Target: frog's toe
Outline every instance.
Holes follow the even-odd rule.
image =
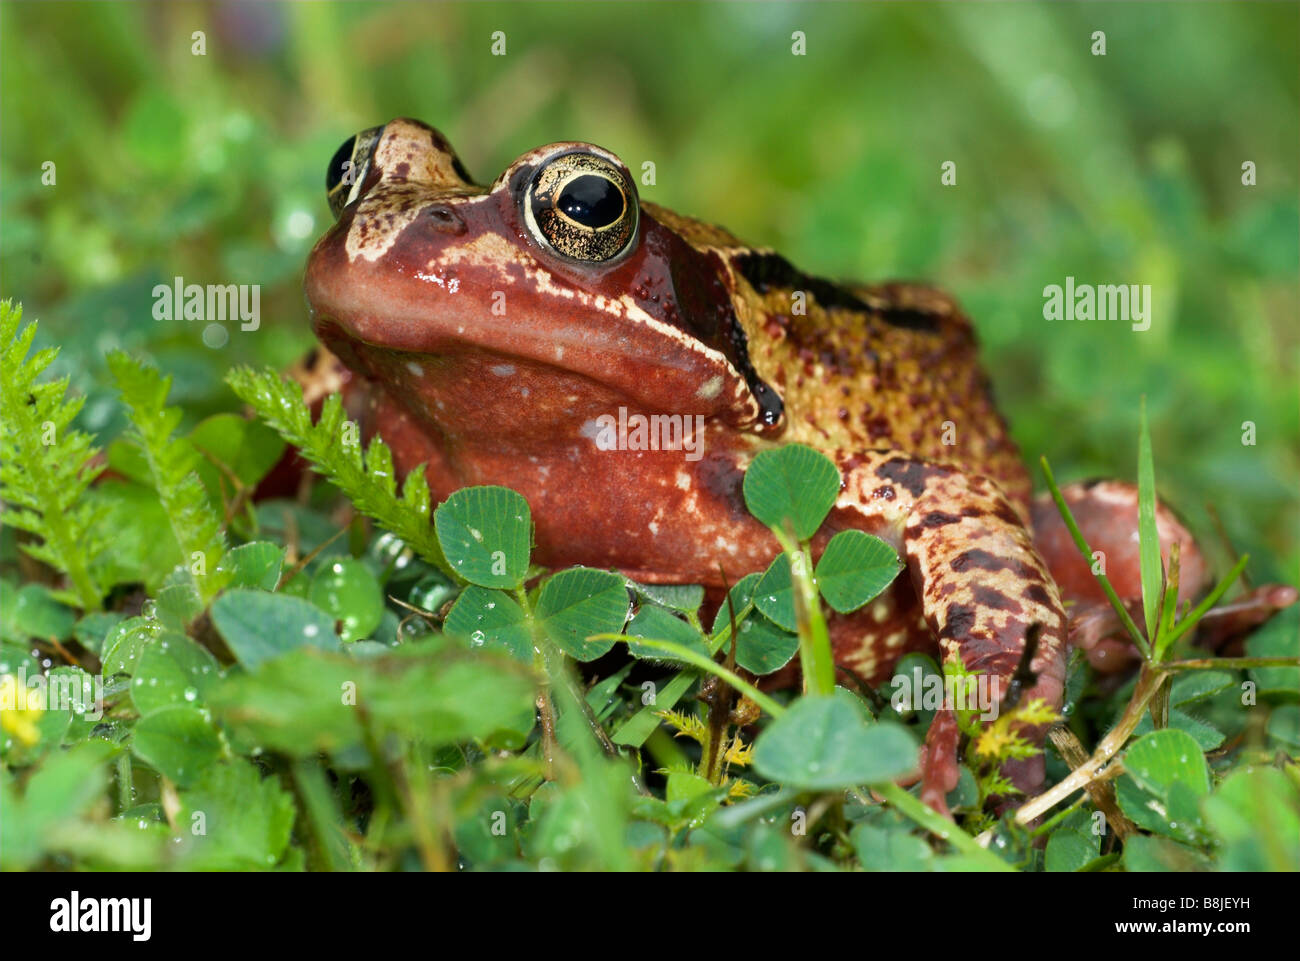
[[[951,709],[944,709],[936,712],[921,750],[921,801],[945,817],[952,817],[946,801],[947,795],[957,786],[960,775],[958,756],[960,733],[955,714]]]

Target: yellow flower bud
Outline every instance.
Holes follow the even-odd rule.
[[[0,679],[0,728],[14,736],[24,745],[30,747],[39,741],[40,733],[35,722],[45,713],[39,693],[30,690],[13,675],[7,675]]]

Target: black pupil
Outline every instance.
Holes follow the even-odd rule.
[[[604,177],[589,174],[575,177],[564,186],[556,202],[556,207],[567,216],[578,223],[593,229],[605,227],[616,222],[623,213],[624,203],[622,192],[614,183]]]
[[[333,191],[341,182],[344,174],[344,164],[351,160],[357,137],[353,136],[347,139],[336,152],[331,160],[327,171],[326,186],[327,192]]]

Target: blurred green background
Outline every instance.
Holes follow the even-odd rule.
[[[1135,476],[1138,397],[1149,395],[1159,487],[1214,544],[1205,504],[1215,504],[1236,547],[1255,553],[1254,577],[1297,581],[1300,460],[1300,211],[1298,207],[1300,6],[1282,3],[1106,4],[435,4],[3,3],[0,7],[0,296],[21,300],[88,401],[81,420],[105,440],[121,427],[101,355],[116,345],[148,355],[176,378],[173,396],[193,419],[238,404],[220,378],[236,361],[287,365],[312,343],[300,286],[304,256],[330,220],[321,182],[331,154],[352,132],[402,114],[439,126],[481,183],[538,143],[588,139],[618,152],[633,170],[653,159],[659,181],[642,196],[779,250],[804,269],[838,278],[925,278],[958,294],[976,321],[997,395],[1029,462],[1047,453],[1060,477]],[[199,323],[154,321],[151,288],[179,274],[192,283],[261,283],[262,329],[207,347]],[[1042,289],[1069,275],[1081,282],[1153,284],[1154,325],[1143,334],[1118,321],[1045,322]],[[957,163],[957,186],[940,186],[940,164]],[[791,56],[792,31],[806,32],[807,55]],[[491,56],[492,31],[506,33],[506,56]],[[43,162],[57,164],[57,186],[41,185]],[[1242,186],[1242,162],[1256,164],[1258,185]],[[1090,54],[1095,30],[1106,32],[1106,56]],[[1255,422],[1257,446],[1242,445],[1242,422]],[[206,56],[191,54],[193,31],[205,32]]]

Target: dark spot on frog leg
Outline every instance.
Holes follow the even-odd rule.
[[[1020,603],[999,590],[979,584],[972,585],[972,595],[977,604],[993,609],[1005,611],[1018,615],[1024,612]]]
[[[1023,519],[1019,516],[1009,502],[999,499],[999,502],[993,511],[993,515],[1001,520],[1011,524],[1020,525],[1024,523]]]
[[[977,548],[972,548],[960,554],[950,562],[950,569],[959,573],[971,568],[991,571],[1010,570],[1012,566],[1010,562],[985,550]]]
[[[1050,607],[1052,602],[1051,596],[1042,583],[1031,583],[1025,589],[1024,594],[1028,599],[1045,607]]]
[[[933,511],[924,515],[921,520],[921,525],[926,528],[935,528],[957,523],[962,519],[961,515],[952,514],[940,511]]]
[[[970,633],[976,622],[976,609],[972,606],[954,602],[948,606],[944,624],[938,635],[941,640],[949,639],[960,644],[971,639]]]
[[[897,457],[880,465],[878,469],[879,476],[902,487],[914,497],[919,498],[923,493],[928,479],[942,472],[940,468],[907,458]]]

